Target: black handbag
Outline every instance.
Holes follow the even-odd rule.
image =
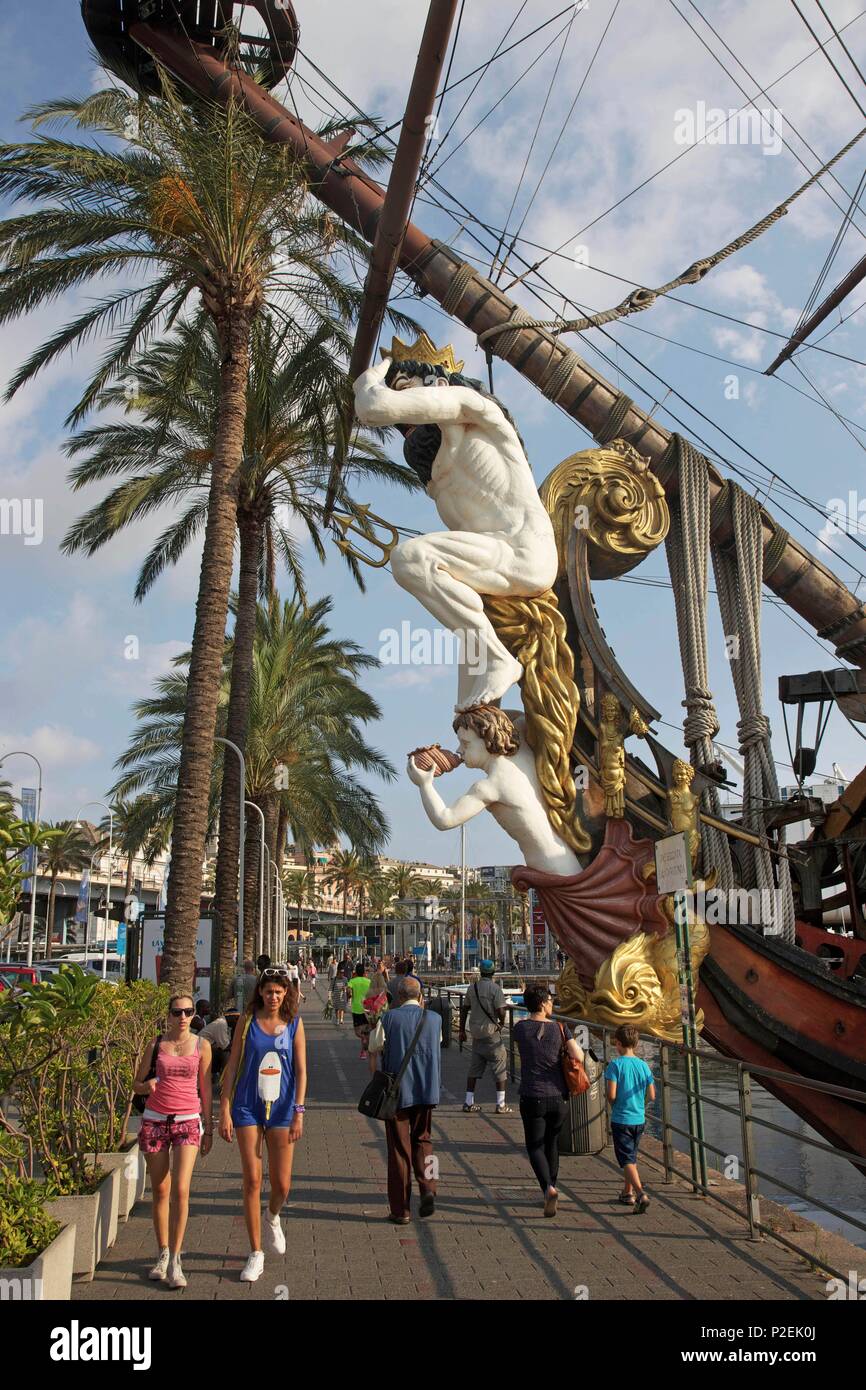
[[[358,1111],[369,1118],[375,1118],[384,1121],[394,1119],[399,1108],[399,1097],[400,1085],[420,1037],[424,1022],[425,1013],[423,1009],[419,1009],[420,1016],[418,1026],[412,1041],[405,1054],[399,1070],[396,1074],[380,1071],[375,1072],[358,1102]]]
[[[153,1049],[150,1066],[146,1075],[143,1080],[146,1081],[153,1079],[156,1075],[156,1065],[162,1034],[157,1036]],[[132,1110],[138,1114],[143,1114],[146,1107],[148,1096],[134,1093],[132,1101]]]

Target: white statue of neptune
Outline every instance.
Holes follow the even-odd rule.
[[[484,611],[482,596],[535,597],[552,587],[557,571],[557,551],[551,521],[541,501],[520,438],[501,406],[482,390],[432,362],[444,358],[423,335],[402,361],[385,360],[361,374],[354,386],[358,421],[373,426],[398,426],[406,436],[406,457],[422,478],[447,530],[408,539],[392,550],[391,565],[395,579],[458,637],[461,654],[456,709],[498,702],[523,673],[520,665],[501,643]],[[426,361],[412,356],[426,353]]]

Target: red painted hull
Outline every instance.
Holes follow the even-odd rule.
[[[780,1081],[761,1078],[761,1083],[836,1147],[866,1159],[866,985],[834,977],[808,953],[756,935],[746,929],[712,926],[710,952],[702,967],[698,1001],[705,1014],[704,1038],[724,1054],[760,1066],[862,1091],[862,1103]]]

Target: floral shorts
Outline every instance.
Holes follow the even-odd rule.
[[[160,1122],[147,1119],[143,1119],[139,1133],[139,1146],[143,1153],[156,1153],[171,1148],[187,1145],[199,1146],[201,1137],[201,1123],[199,1118],[189,1120]]]

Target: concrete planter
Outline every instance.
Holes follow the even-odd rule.
[[[93,1194],[57,1197],[45,1203],[45,1209],[57,1221],[76,1225],[73,1272],[76,1277],[91,1281],[97,1265],[116,1239],[118,1208],[120,1168],[114,1167]]]
[[[13,1268],[0,1268],[0,1297],[7,1299],[38,1301],[69,1301],[71,1293],[76,1235],[76,1226],[66,1224],[57,1237],[28,1266]]]
[[[107,1171],[118,1169],[118,1219],[126,1221],[140,1195],[139,1149],[136,1141],[131,1141],[121,1150],[99,1153],[97,1157],[97,1165]]]

